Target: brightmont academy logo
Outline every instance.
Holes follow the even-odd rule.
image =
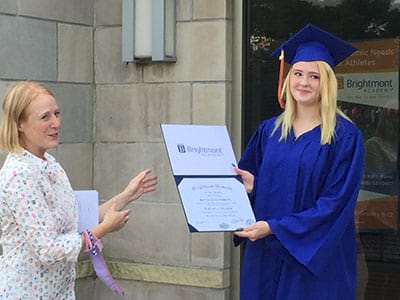
[[[177,148],[179,153],[183,154],[187,153],[191,153],[200,155],[205,156],[222,156],[223,152],[221,147],[210,147],[196,146],[192,146],[181,144],[177,144]]]

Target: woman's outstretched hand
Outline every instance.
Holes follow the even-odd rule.
[[[126,195],[128,204],[129,203],[137,199],[144,194],[151,192],[156,190],[157,183],[157,176],[150,176],[151,169],[147,169],[140,172],[132,179],[130,181],[122,193]]]
[[[156,190],[157,182],[157,176],[150,176],[151,170],[149,169],[145,169],[137,174],[134,178],[132,178],[128,184],[121,193],[117,194],[111,199],[100,205],[99,210],[99,221],[102,222],[108,210],[110,209],[112,202],[115,202],[115,211],[122,211],[128,205],[135,200],[136,200],[142,195]]]
[[[249,172],[245,170],[241,169],[236,166],[234,166],[234,171],[235,171],[237,175],[241,176],[244,185],[247,193],[249,194],[253,191],[254,183],[254,176]]]
[[[109,209],[107,211],[104,216],[103,222],[101,223],[105,228],[106,229],[106,233],[117,231],[124,227],[124,225],[128,222],[130,213],[131,213],[131,209],[120,210],[120,211],[116,210],[116,200],[112,198]]]
[[[131,209],[119,210],[117,208],[117,199],[113,198],[107,202],[107,207],[103,206],[103,209],[99,209],[102,213],[101,218],[99,224],[91,228],[92,233],[99,238],[101,238],[108,234],[119,230],[124,227],[124,225],[128,222],[130,213],[131,213]],[[82,241],[84,246],[85,241],[84,237],[82,235]]]

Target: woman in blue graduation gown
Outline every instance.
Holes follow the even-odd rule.
[[[337,81],[333,70],[334,66],[356,50],[352,45],[310,24],[296,34],[272,54],[290,63],[291,67],[281,91],[285,98],[284,111],[280,116],[262,122],[252,137],[243,154],[236,171],[242,178],[253,205],[257,222],[235,233],[235,244],[246,241],[241,273],[241,300],[283,300],[290,299],[303,300],[356,299],[356,238],[354,212],[362,174],[364,152],[361,133],[354,125],[337,107]]]

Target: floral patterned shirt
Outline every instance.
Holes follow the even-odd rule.
[[[81,249],[81,238],[78,232],[78,214],[77,205],[71,185],[63,169],[51,155],[46,152],[44,160],[39,158],[24,150],[23,155],[9,153],[0,172],[0,223],[2,232],[0,242],[3,248],[3,253],[0,257],[0,300],[33,299],[74,299],[75,266]]]

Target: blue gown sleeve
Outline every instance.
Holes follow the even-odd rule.
[[[344,244],[351,243],[355,240],[354,233],[354,212],[363,170],[363,161],[364,151],[361,133],[358,129],[345,134],[333,144],[332,160],[329,171],[320,191],[314,206],[304,210],[286,215],[280,218],[272,218],[267,221],[273,233],[272,240],[276,239],[269,246],[282,253],[290,259],[294,259],[299,262],[315,275],[320,274],[334,252]],[[267,237],[266,243],[271,242]]]
[[[238,164],[239,168],[249,171],[254,177],[254,181],[253,190],[248,196],[252,207],[254,207],[255,196],[255,192],[257,188],[258,171],[260,166],[262,162],[263,153],[263,149],[268,139],[268,134],[270,134],[271,127],[274,119],[270,119],[262,122],[252,136],[243,154],[241,159]],[[233,240],[236,247],[245,239],[235,236],[234,236]]]
[[[259,175],[259,169],[262,162],[263,156],[263,152],[268,140],[270,134],[271,134],[275,118],[268,120],[261,123],[251,138],[243,154],[241,159],[238,164],[239,168],[249,171],[254,177],[254,182],[253,191],[249,194],[249,198],[252,205],[254,205],[254,201],[258,175]]]

